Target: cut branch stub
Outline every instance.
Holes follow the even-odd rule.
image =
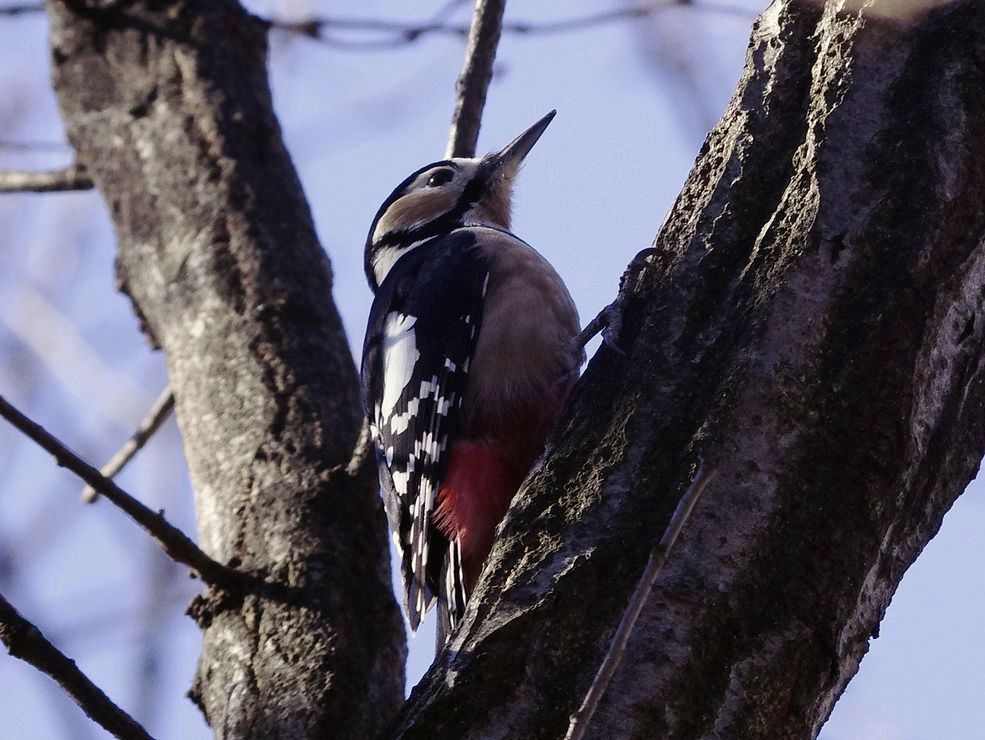
[[[0,172],[0,193],[23,193],[28,192],[39,193],[66,192],[92,189],[93,185],[92,181],[85,169],[77,164],[60,170],[25,172]]]

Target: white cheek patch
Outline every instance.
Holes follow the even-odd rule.
[[[380,409],[382,419],[388,419],[393,415],[397,403],[403,391],[412,378],[415,366],[420,356],[416,343],[414,328],[416,317],[404,315],[398,312],[392,312],[385,318],[383,338],[383,365],[384,377],[383,386],[384,392]]]

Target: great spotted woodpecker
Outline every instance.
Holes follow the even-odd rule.
[[[383,496],[393,538],[401,557],[406,609],[412,630],[436,600],[439,607],[438,646],[461,617],[493,542],[496,527],[538,455],[576,377],[583,358],[576,307],[560,277],[541,255],[510,232],[512,186],[522,161],[555,115],[552,111],[501,151],[481,158],[443,160],[423,167],[404,180],[383,203],[374,220],[366,243],[365,272],[375,295],[364,345],[361,373],[363,396],[376,450]]]

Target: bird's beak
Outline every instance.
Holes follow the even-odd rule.
[[[552,110],[537,122],[521,134],[497,154],[493,155],[497,164],[496,169],[502,171],[510,180],[516,174],[520,165],[556,115],[556,110]]]

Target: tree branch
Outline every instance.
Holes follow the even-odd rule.
[[[47,141],[0,140],[0,149],[29,152],[52,151],[63,151],[71,147],[67,142]]]
[[[151,740],[151,736],[128,714],[111,701],[72,661],[47,640],[38,628],[26,619],[0,594],[0,639],[6,647],[10,655],[24,661],[50,677],[61,686],[90,718],[116,737],[131,740]]]
[[[451,23],[436,21],[420,23],[368,18],[313,17],[298,20],[266,19],[265,23],[273,29],[306,37],[344,50],[365,51],[399,48],[416,42],[427,36],[452,36],[464,38],[468,36],[472,24]],[[637,5],[546,22],[516,21],[503,20],[501,27],[502,33],[521,36],[556,34],[595,28],[611,23],[644,18],[675,7],[684,7],[702,11],[748,18],[753,16],[746,8],[712,0],[658,0]],[[381,38],[363,39],[345,38],[332,32],[341,32],[350,36],[357,34],[380,34]]]
[[[61,170],[30,172],[0,172],[0,193],[37,192],[37,193],[88,190],[93,187],[92,180],[81,165],[73,165]]]
[[[135,432],[99,471],[104,478],[112,479],[123,469],[144,446],[156,432],[173,411],[174,405],[174,396],[169,384],[163,389],[143,420],[139,424]],[[83,490],[81,496],[82,501],[88,503],[96,502],[100,493],[91,486],[86,486]]]
[[[493,66],[501,33],[506,0],[476,0],[474,14],[469,34],[464,65],[456,84],[456,102],[452,120],[446,158],[475,156],[482,114],[488,89],[493,73]]]
[[[718,468],[712,467],[706,469],[703,462],[699,462],[698,468],[690,485],[680,500],[663,535],[653,550],[613,637],[608,650],[580,707],[571,718],[564,740],[582,740],[600,701],[611,681],[616,669],[622,660],[629,638],[650,593],[654,582],[677,538],[698,500],[715,475]]]
[[[21,15],[38,14],[45,12],[42,3],[22,3],[18,4],[0,6],[0,17],[16,17]]]
[[[468,37],[472,24],[450,23],[442,19],[443,13],[438,13],[435,19],[423,22],[396,21],[383,18],[318,16],[298,19],[274,18],[262,18],[261,22],[270,29],[311,39],[342,50],[367,51],[400,48],[430,36]],[[748,8],[714,0],[652,0],[636,5],[551,21],[537,22],[519,20],[502,22],[500,31],[513,35],[546,35],[591,29],[617,22],[644,18],[675,7],[684,7],[702,11],[746,18],[753,17]],[[0,16],[16,16],[43,12],[43,5],[31,3],[0,8]],[[338,32],[351,36],[362,34],[380,34],[380,38],[363,39],[339,37]],[[446,9],[452,9],[459,3],[449,3]]]
[[[167,521],[161,513],[156,513],[134,498],[79,457],[37,423],[33,421],[0,396],[0,416],[55,457],[58,465],[69,469],[134,520],[160,544],[165,553],[175,561],[190,566],[206,583],[224,587],[245,585],[250,579],[244,574],[217,562],[200,550],[197,545],[182,532]]]

